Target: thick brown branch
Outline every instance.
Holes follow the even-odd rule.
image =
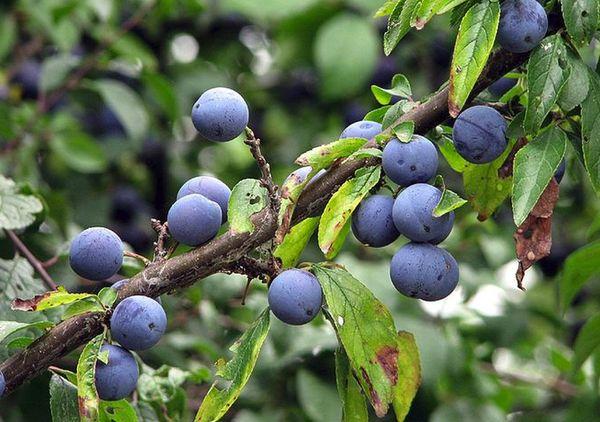
[[[277,215],[270,206],[252,217],[257,229],[251,233],[234,233],[230,231],[210,242],[185,254],[160,262],[154,262],[133,278],[118,292],[121,299],[138,293],[153,297],[189,286],[198,280],[226,268],[259,246],[272,239],[277,229]],[[102,330],[101,317],[97,314],[83,314],[60,323],[28,348],[16,354],[0,365],[0,370],[5,375],[8,393],[24,382],[36,376],[56,360],[84,343]],[[331,169],[316,182],[310,184],[300,197],[292,221],[298,222],[305,218],[319,214],[337,188],[354,175],[355,171],[364,166],[377,164],[379,159],[372,159],[348,160]],[[401,122],[410,120],[414,121],[416,133],[424,133],[449,119],[447,104],[448,92],[447,86],[398,119],[392,127]],[[528,54],[517,55],[502,50],[493,54],[471,94],[473,98],[498,78],[526,61]]]
[[[5,232],[10,239],[14,245],[19,254],[23,256],[30,264],[39,275],[42,280],[47,287],[51,290],[56,290],[57,286],[50,275],[47,272],[42,262],[39,261],[21,240],[13,231],[9,230],[5,230]]]

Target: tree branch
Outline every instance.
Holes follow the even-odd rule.
[[[42,262],[39,261],[21,240],[12,230],[5,230],[5,232],[10,239],[14,245],[19,254],[23,256],[30,264],[39,275],[42,280],[49,290],[56,290],[57,286],[51,277],[47,272]]]
[[[211,274],[225,270],[253,250],[273,238],[277,229],[277,215],[271,207],[267,207],[252,217],[256,230],[251,233],[236,233],[229,231],[212,241],[189,252],[164,261],[154,262],[130,280],[119,292],[120,299],[133,295],[146,295],[152,297],[182,289]],[[35,377],[60,357],[72,351],[102,331],[103,314],[89,313],[73,317],[60,323],[26,349],[18,352],[0,365],[0,370],[5,375],[7,392],[12,391],[27,380]],[[310,216],[318,215],[324,208],[332,194],[361,167],[379,164],[378,158],[358,159],[349,159],[328,171],[317,181],[309,185],[299,198],[292,221],[296,223]],[[425,133],[448,119],[448,87],[445,87],[425,101],[398,119],[391,127],[408,120],[415,121],[415,133]],[[493,54],[473,90],[471,99],[497,79],[526,61],[528,54],[514,54],[501,50]]]

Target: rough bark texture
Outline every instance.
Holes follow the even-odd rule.
[[[228,232],[207,244],[169,260],[156,262],[134,277],[119,292],[120,298],[141,294],[153,297],[184,288],[205,277],[228,267],[252,250],[273,238],[277,229],[277,218],[268,207],[253,217],[257,229],[251,233],[237,234]],[[102,331],[106,316],[101,313],[89,313],[76,316],[58,324],[26,349],[17,353],[1,364],[0,369],[6,378],[6,391],[10,392],[25,382],[35,377],[60,358],[84,344]],[[321,213],[333,193],[361,167],[378,164],[378,158],[348,160],[332,168],[318,181],[308,186],[299,199],[293,218],[294,223]],[[448,87],[446,86],[400,118],[392,127],[403,121],[414,120],[416,133],[425,133],[449,119],[448,108]],[[473,90],[471,99],[500,77],[526,61],[528,54],[515,54],[500,50],[493,54]]]

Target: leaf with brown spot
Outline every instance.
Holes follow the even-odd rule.
[[[325,255],[326,259],[333,259],[337,254],[349,229],[348,223],[355,208],[359,205],[361,201],[378,182],[381,174],[381,170],[380,166],[373,166],[360,169],[356,171],[355,177],[345,182],[333,195],[325,208],[320,220],[318,232],[318,240],[319,246]]]
[[[551,231],[553,211],[559,196],[559,186],[555,179],[552,179],[540,197],[537,203],[521,226],[518,227],[514,235],[516,246],[516,253],[519,264],[516,275],[517,284],[520,289],[525,290],[522,283],[526,270],[531,267],[534,263],[549,255],[552,243],[552,235]]]
[[[344,269],[339,267],[333,268],[326,263],[312,266],[312,270],[321,284],[327,305],[326,315],[333,326],[347,356],[351,369],[378,417],[383,417],[387,412],[391,403],[394,407],[398,415],[406,414],[414,397],[420,381],[419,355],[411,335],[405,333],[397,334],[390,312],[367,288]]]
[[[11,307],[13,310],[28,311],[40,311],[64,305],[95,296],[95,295],[84,293],[69,293],[61,285],[56,290],[37,295],[30,299],[21,299],[17,298],[12,301]]]

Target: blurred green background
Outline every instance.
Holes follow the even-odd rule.
[[[294,169],[293,160],[306,149],[337,139],[343,128],[377,107],[369,85],[388,86],[394,73],[404,73],[410,80],[416,100],[437,89],[447,78],[455,33],[448,17],[436,17],[424,30],[411,32],[390,57],[384,57],[380,41],[387,22],[371,18],[383,0],[165,0],[151,1],[83,0],[7,0],[0,5],[0,173],[37,191],[47,204],[46,218],[20,235],[42,261],[58,255],[60,261],[49,269],[52,277],[72,291],[98,290],[101,286],[80,280],[69,270],[65,253],[70,239],[83,228],[100,225],[114,229],[136,252],[150,254],[154,237],[149,218],[163,219],[181,184],[192,176],[211,173],[233,187],[238,180],[259,175],[248,149],[240,140],[217,145],[198,138],[189,117],[191,105],[205,89],[223,85],[238,90],[250,105],[252,130],[263,140],[263,150],[279,183]],[[557,282],[563,261],[572,251],[600,235],[599,205],[577,161],[570,158],[555,217],[553,253],[528,272],[525,293],[516,289],[513,226],[509,205],[505,204],[493,218],[481,224],[468,206],[460,209],[452,235],[444,244],[460,262],[460,286],[449,298],[434,304],[404,298],[390,285],[388,263],[400,242],[380,250],[364,248],[350,236],[338,261],[370,288],[392,311],[397,327],[415,334],[422,359],[423,382],[407,420],[416,421],[591,421],[600,418],[598,392],[599,352],[575,375],[569,374],[573,340],[584,321],[600,308],[598,279],[588,284],[563,317],[557,303]],[[158,346],[140,356],[155,369],[164,364],[195,373],[183,386],[188,399],[169,390],[159,420],[190,420],[211,383],[214,363],[266,305],[265,287],[254,283],[244,307],[240,303],[246,279],[237,276],[215,275],[176,295],[162,298],[169,317],[169,331]],[[226,419],[238,421],[336,421],[341,413],[335,385],[333,352],[338,341],[321,316],[309,326],[289,327],[272,318],[272,329],[250,382]],[[0,401],[0,414],[5,421],[49,421],[47,374]],[[24,319],[33,317],[8,310],[11,280],[0,278],[1,319]],[[84,65],[90,69],[76,87],[53,99],[53,94]],[[449,188],[461,193],[460,177],[443,162],[441,171]],[[15,250],[7,239],[0,238],[0,259],[12,259]],[[319,262],[323,258],[313,241],[302,260]],[[56,365],[74,370],[77,357],[74,353]],[[17,294],[24,297],[40,289],[32,284]],[[137,269],[130,261],[123,272],[130,275]],[[5,357],[13,351],[3,345],[0,356]]]

